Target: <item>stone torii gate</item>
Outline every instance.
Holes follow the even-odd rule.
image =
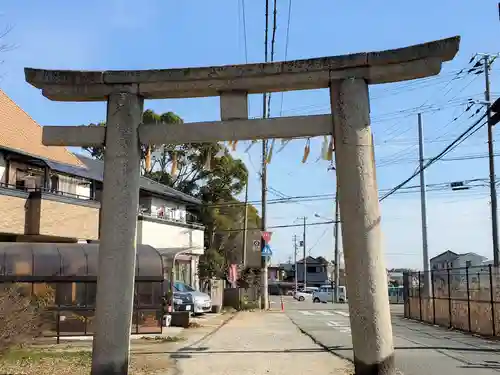
[[[43,130],[43,144],[49,146],[105,146],[104,173],[99,261],[99,270],[92,374],[128,374],[129,340],[132,314],[136,244],[135,240],[140,168],[140,144],[174,144],[272,138],[310,137],[334,134],[339,191],[339,204],[343,223],[342,234],[347,280],[347,288],[356,374],[395,374],[394,355],[385,266],[381,246],[380,215],[370,123],[368,85],[416,79],[439,74],[443,62],[453,59],[458,51],[460,38],[456,37],[400,49],[294,61],[199,68],[135,71],[60,71],[25,68],[26,81],[40,89],[45,97],[57,101],[107,101],[106,127],[66,126],[46,126]],[[248,120],[247,94],[319,88],[329,88],[331,100],[331,115],[304,116]],[[141,123],[144,99],[207,97],[220,96],[221,121],[162,126]]]

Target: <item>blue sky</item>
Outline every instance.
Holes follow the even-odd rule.
[[[14,27],[7,40],[18,47],[3,56],[1,88],[41,125],[76,125],[103,120],[106,115],[104,103],[59,103],[46,100],[39,91],[24,83],[24,66],[58,69],[139,69],[202,66],[264,61],[264,0],[245,0],[247,39],[244,43],[240,0],[185,1],[159,0],[130,1],[124,0],[67,2],[52,0],[49,7],[46,2],[3,0],[0,9],[0,23]],[[481,99],[484,88],[483,76],[456,75],[476,52],[497,52],[500,27],[496,1],[386,1],[382,2],[362,1],[292,0],[287,59],[297,59],[394,48],[456,35],[462,35],[461,49],[455,60],[446,64],[440,76],[427,80],[371,87],[373,131],[375,135],[378,184],[381,189],[390,188],[413,173],[417,165],[417,143],[416,112],[423,111],[427,157],[433,157],[474,121],[464,114],[467,97]],[[491,258],[491,236],[488,191],[486,186],[459,192],[448,190],[428,193],[429,248],[431,256],[448,249],[460,252],[474,251]],[[269,187],[288,196],[298,196],[335,193],[335,178],[325,161],[316,161],[320,153],[321,139],[312,140],[311,156],[306,164],[301,163],[305,140],[292,141],[281,153],[275,155],[269,167]],[[419,193],[396,194],[382,203],[384,251],[388,267],[421,267],[421,241]],[[441,161],[428,169],[427,184],[488,177],[486,132],[484,128],[447,156],[452,161]],[[273,94],[271,108],[271,116],[328,113],[329,99],[325,90]],[[150,101],[145,106],[159,112],[174,111],[189,122],[219,119],[218,97],[201,99]],[[313,223],[315,213],[325,217],[333,217],[334,201],[319,201],[269,205],[268,226],[292,224],[298,216],[307,216]],[[307,248],[313,256],[321,255],[332,258],[333,235],[331,226],[310,226],[307,231]],[[240,145],[236,154],[244,159],[250,170],[250,200],[260,200],[260,189],[258,175],[260,146],[256,145],[246,154],[246,145]],[[275,229],[272,242],[275,262],[288,260],[292,255],[292,235],[301,233],[300,228]],[[276,38],[276,60],[284,60],[289,0],[278,0],[278,26]],[[500,94],[500,61],[492,69],[492,94]],[[261,116],[261,97],[251,97],[250,116]],[[268,198],[278,198],[271,191]]]

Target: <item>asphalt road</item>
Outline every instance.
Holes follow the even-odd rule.
[[[438,374],[469,375],[476,372],[487,375],[500,373],[500,342],[488,340],[463,333],[404,319],[402,315],[402,305],[391,305],[394,341],[396,353],[396,365],[401,372],[406,375]],[[285,297],[285,313],[295,324],[298,328],[335,354],[353,360],[348,304],[315,304],[310,301],[298,302],[289,297]],[[279,305],[279,298],[271,297],[275,310]]]

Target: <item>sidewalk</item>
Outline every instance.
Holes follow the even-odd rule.
[[[242,312],[213,334],[200,342],[186,348],[171,357],[176,358],[177,366],[181,374],[190,375],[205,375],[209,374],[226,375],[264,374],[275,375],[300,375],[309,373],[322,374],[352,374],[351,364],[325,351],[300,332],[286,315],[278,313],[248,312]]]

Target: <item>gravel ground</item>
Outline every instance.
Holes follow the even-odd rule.
[[[259,312],[238,313],[240,314],[209,337],[181,351],[179,355],[175,355],[177,366],[181,373],[187,375],[204,375],[208,374],[227,375],[237,374],[242,375],[259,374],[280,375],[305,374],[309,372],[319,374],[353,374],[353,369],[351,364],[323,350],[310,339],[301,333],[284,314]]]

